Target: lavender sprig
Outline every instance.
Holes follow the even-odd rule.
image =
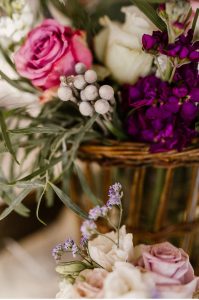
[[[109,192],[108,197],[109,195],[109,200],[107,202],[106,206],[110,209],[114,206],[121,206],[121,200],[123,196],[122,187],[120,183],[116,183],[109,188]]]

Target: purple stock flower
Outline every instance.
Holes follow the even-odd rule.
[[[109,191],[109,195],[108,193],[109,199],[109,201],[108,199],[106,206],[109,208],[113,208],[111,207],[116,205],[119,206],[121,205],[121,200],[123,196],[122,187],[120,183],[115,183],[114,185],[110,186]]]
[[[84,238],[88,240],[93,234],[95,234],[96,229],[97,227],[95,223],[93,223],[95,222],[91,220],[88,220],[84,221],[80,229],[83,237]]]
[[[168,37],[167,33],[165,32],[158,31],[154,31],[152,35],[144,34],[142,38],[143,48],[148,52],[158,52],[165,55],[172,57],[177,57],[180,59],[186,59],[190,61],[197,62],[199,62],[199,42],[193,42],[193,31],[194,30],[190,29],[187,34],[188,35],[183,34],[178,37],[175,41],[174,43],[169,44]]]
[[[107,214],[108,210],[106,206],[104,206],[100,207],[99,205],[95,207],[89,211],[89,219],[92,220],[96,221],[99,217],[105,217]]]
[[[182,66],[177,70],[172,83],[162,82],[160,79],[153,75],[142,78],[133,86],[129,85],[124,86],[124,90],[122,96],[125,107],[129,106],[126,110],[126,114],[132,113],[127,117],[126,126],[127,131],[134,141],[147,142],[151,144],[151,152],[158,152],[167,151],[175,149],[181,150],[189,144],[193,138],[197,136],[197,132],[195,130],[195,125],[199,110],[199,106],[197,104],[199,101],[199,77],[196,63],[191,63]]]

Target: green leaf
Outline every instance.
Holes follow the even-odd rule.
[[[54,159],[51,163],[47,164],[44,166],[38,169],[32,173],[27,176],[22,178],[22,179],[18,180],[21,182],[21,181],[23,182],[28,181],[38,176],[43,174],[44,173],[48,170],[50,169],[57,164],[62,160],[62,156],[59,157]],[[14,182],[10,184],[14,184],[17,182]]]
[[[29,188],[24,189],[15,199],[10,205],[10,206],[3,211],[0,216],[0,220],[4,219],[6,217],[21,203],[24,199],[32,190],[32,188],[28,187]]]
[[[15,211],[20,215],[24,217],[29,217],[30,210],[25,206],[21,203],[16,207],[14,208],[14,212]],[[11,197],[9,197],[8,192],[5,192],[3,196],[3,200],[9,207],[12,203]]]
[[[199,14],[199,8],[197,8],[194,19],[192,25],[192,29],[194,33],[195,31],[195,30],[198,18]]]
[[[88,217],[87,213],[86,213],[80,208],[64,193],[56,186],[53,183],[49,182],[49,183],[53,189],[56,194],[59,198],[64,204],[65,205],[72,210],[79,216],[85,219],[89,218]]]
[[[102,201],[101,201],[94,195],[89,186],[83,173],[80,168],[79,168],[77,164],[75,166],[76,172],[78,176],[80,182],[83,190],[88,196],[94,205],[97,205],[102,204]]]
[[[7,75],[0,70],[0,77],[6,81],[12,86],[18,90],[25,92],[31,93],[34,94],[38,93],[38,91],[30,86],[28,88],[24,86],[21,85],[21,81],[19,80],[14,80],[10,79]]]
[[[104,123],[106,127],[117,139],[122,140],[126,140],[128,138],[124,133],[124,132],[120,130],[121,129],[115,127],[110,121],[104,121]]]
[[[10,153],[13,157],[15,161],[19,164],[19,162],[18,162],[14,151],[12,145],[8,131],[7,126],[5,121],[4,116],[2,111],[0,111],[0,124],[2,135],[3,138],[7,148]]]
[[[154,4],[160,4],[168,2],[168,0],[148,0],[149,3]],[[141,0],[141,1],[142,1],[143,0]]]
[[[156,11],[148,2],[149,1],[143,0],[131,0],[133,3],[135,5],[151,20],[154,24],[155,25],[162,31],[166,31],[167,29],[167,27],[163,20],[160,18]]]
[[[86,264],[80,261],[70,261],[72,262],[68,262],[60,264],[55,268],[56,272],[62,275],[67,275],[81,272],[82,271],[89,268],[90,267]]]
[[[35,133],[50,134],[55,134],[66,131],[62,127],[51,124],[47,125],[49,126],[39,126],[23,128],[10,130],[11,133],[20,134],[31,134]]]

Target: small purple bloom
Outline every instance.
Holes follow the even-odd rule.
[[[72,253],[73,257],[76,257],[76,255],[79,251],[79,250],[78,246],[74,243],[71,250],[72,250]]]
[[[169,44],[168,36],[166,32],[156,31],[154,31],[152,35],[144,34],[142,39],[143,47],[147,52],[151,52],[151,53],[155,52],[163,54],[172,57],[177,57],[182,60],[186,59],[190,61],[197,62],[199,62],[199,43],[197,42],[193,43],[193,31],[191,28],[185,36],[185,34],[181,34],[174,42]],[[179,23],[175,25],[181,26],[183,25]]]
[[[88,240],[95,232],[97,227],[95,223],[93,223],[95,222],[91,220],[87,220],[85,221],[84,221],[80,229],[83,237]]]
[[[89,219],[92,220],[96,221],[97,219],[101,217],[105,217],[108,211],[107,207],[103,206],[104,207],[100,207],[99,205],[95,207],[89,211]]]
[[[71,250],[74,244],[75,244],[73,240],[70,238],[68,239],[67,239],[63,245],[63,249],[66,251]]]
[[[120,206],[121,204],[121,200],[123,196],[122,187],[120,183],[116,183],[109,188],[109,192],[108,197],[109,195],[109,200],[108,200],[106,205],[108,208],[112,208],[112,206]]]
[[[59,244],[55,246],[52,251],[52,255],[56,261],[59,261],[61,258],[63,252],[63,248],[62,244]]]
[[[87,247],[88,243],[88,239],[84,237],[81,237],[80,244],[81,247],[83,248]]]

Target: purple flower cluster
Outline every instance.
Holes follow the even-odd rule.
[[[53,249],[52,252],[52,254],[53,258],[57,261],[60,261],[63,251],[63,245],[61,244],[56,245]]]
[[[97,227],[94,221],[92,220],[88,220],[84,221],[80,229],[80,230],[82,234],[83,238],[89,240],[87,239],[91,238],[91,236],[95,234]]]
[[[107,204],[107,207],[111,208],[116,205],[116,206],[120,206],[121,204],[121,199],[123,196],[122,187],[120,183],[116,183],[109,188],[109,192],[108,197],[109,195],[109,201],[108,199],[106,206]]]
[[[52,251],[52,255],[56,261],[60,261],[63,254],[67,252],[71,252],[74,258],[79,251],[79,249],[75,242],[71,239],[69,237],[63,244],[59,244],[54,247]]]
[[[85,244],[86,245],[87,240],[93,236],[96,232],[97,226],[94,221],[97,221],[98,218],[105,218],[107,215],[109,210],[114,206],[120,206],[121,204],[121,199],[123,196],[122,187],[120,183],[115,183],[114,185],[110,186],[108,195],[109,197],[108,201],[107,201],[106,205],[100,207],[99,205],[90,210],[89,213],[88,220],[84,221],[82,225],[80,230],[81,230],[82,235],[81,244],[83,248]]]
[[[123,96],[124,107],[128,102],[128,108],[127,113],[132,112],[127,119],[127,130],[129,135],[132,136],[135,141],[148,142],[151,144],[151,152],[160,152],[174,149],[181,150],[191,142],[192,138],[196,137],[195,124],[199,109],[198,105],[199,99],[199,77],[196,63],[189,63],[177,69],[172,83],[165,82],[153,75],[142,78],[134,85],[124,85]]]
[[[92,220],[96,221],[97,219],[101,217],[105,217],[107,215],[108,209],[105,205],[101,207],[99,205],[95,207],[89,211],[89,219]]]
[[[174,43],[169,43],[168,38],[168,34],[165,32],[158,31],[154,31],[152,35],[144,34],[142,38],[143,48],[148,52],[156,53],[158,52],[162,54],[166,55],[170,57],[177,57],[182,60],[187,59],[188,61],[199,62],[199,41],[193,42],[193,31],[194,30],[190,29],[187,34],[187,35],[183,34],[178,37]]]

